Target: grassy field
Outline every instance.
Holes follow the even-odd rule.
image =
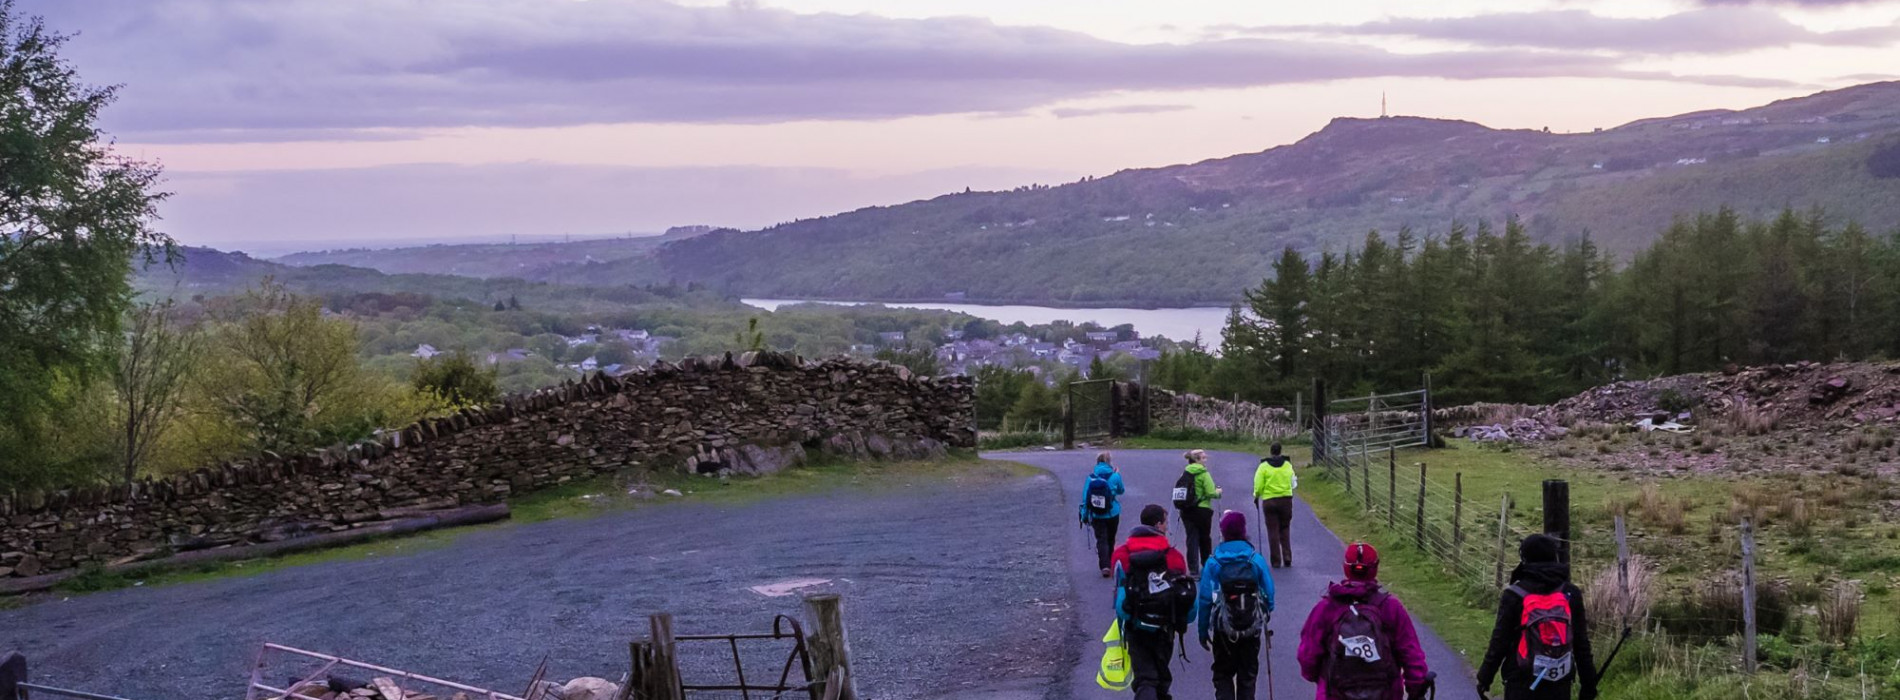
[[[1513,494],[1512,521],[1526,530],[1541,527],[1541,482],[1561,478],[1570,484],[1577,581],[1586,587],[1614,561],[1613,515],[1627,515],[1632,553],[1647,560],[1654,575],[1652,612],[1605,680],[1604,697],[1673,700],[1751,697],[1798,698],[1900,698],[1900,609],[1892,592],[1900,569],[1900,527],[1892,523],[1892,484],[1869,470],[1811,470],[1731,476],[1702,472],[1609,470],[1572,459],[1608,437],[1585,436],[1532,450],[1479,447],[1458,440],[1445,449],[1401,451],[1396,460],[1407,469],[1424,461],[1436,486],[1461,473],[1467,506],[1495,514],[1504,493]],[[1491,629],[1496,593],[1487,584],[1449,576],[1441,561],[1416,549],[1409,526],[1390,531],[1336,481],[1310,477],[1302,481],[1301,496],[1341,538],[1372,542],[1383,554],[1382,579],[1423,620],[1476,666]],[[1736,641],[1704,618],[1739,617],[1739,606],[1724,608],[1699,593],[1739,568],[1738,522],[1745,515],[1758,524],[1758,579],[1763,581],[1765,631],[1761,639],[1762,672],[1752,678],[1739,675],[1740,657]],[[1824,631],[1837,590],[1864,597],[1858,606],[1858,630],[1847,636]],[[1132,446],[1175,449],[1194,446],[1259,452],[1261,445],[1139,439]],[[1603,655],[1617,631],[1604,624],[1595,631]],[[1304,463],[1306,449],[1288,450]],[[1514,542],[1506,566],[1516,563]],[[1772,597],[1783,612],[1768,611]],[[1640,445],[1642,437],[1617,437]]]
[[[634,472],[573,481],[510,500],[511,520],[498,523],[446,529],[334,548],[266,558],[141,571],[134,575],[87,571],[58,585],[52,594],[65,595],[130,587],[178,584],[335,561],[392,556],[446,546],[472,531],[564,518],[593,517],[634,509],[713,503],[737,503],[840,489],[887,489],[908,487],[921,481],[959,483],[1028,477],[1042,472],[1022,464],[979,459],[974,453],[964,452],[942,461],[881,463],[825,460],[765,477],[721,479],[670,473]],[[18,605],[24,598],[0,598],[0,606]],[[680,491],[680,496],[663,495],[666,489]]]

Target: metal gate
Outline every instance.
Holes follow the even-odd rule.
[[[1066,391],[1064,411],[1064,449],[1073,449],[1078,438],[1107,438],[1118,437],[1115,423],[1116,405],[1115,380],[1109,379],[1071,382]]]
[[[1345,398],[1327,402],[1325,415],[1318,420],[1314,435],[1316,460],[1330,470],[1367,461],[1390,450],[1429,445],[1431,405],[1429,389]]]

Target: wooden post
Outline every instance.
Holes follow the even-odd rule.
[[[1327,406],[1326,402],[1325,381],[1316,377],[1313,381],[1311,418],[1312,422],[1312,452],[1313,460],[1317,462],[1326,459],[1329,455],[1328,435],[1325,427]]]
[[[1544,522],[1543,532],[1559,539],[1559,561],[1568,564],[1571,560],[1570,502],[1567,482],[1562,480],[1547,480],[1543,482]]]
[[[1618,612],[1623,627],[1630,626],[1633,613],[1633,599],[1631,594],[1629,569],[1630,557],[1627,539],[1626,521],[1624,515],[1616,515],[1614,519],[1615,536],[1616,540],[1619,589],[1623,609]]]
[[[649,663],[650,658],[649,643],[636,640],[629,643],[630,659],[630,668],[626,683],[616,697],[617,700],[647,700],[649,694],[646,689],[651,675]]]
[[[835,669],[842,680],[842,687],[834,694],[832,688],[826,688],[826,697],[834,697],[840,700],[859,700],[851,665],[848,639],[843,619],[840,596],[836,594],[814,594],[805,597],[807,621],[812,631],[807,640],[815,675],[829,678]]]
[[[1388,529],[1396,529],[1396,453],[1394,448],[1388,448],[1388,496],[1387,511]]]
[[[1376,512],[1373,496],[1373,488],[1371,478],[1371,461],[1365,447],[1361,446],[1361,461],[1364,471],[1362,480],[1365,499],[1365,508],[1369,514]],[[1350,469],[1350,458],[1347,465]]]
[[[1462,528],[1462,472],[1457,472],[1454,476],[1454,511],[1452,525],[1452,553],[1454,570],[1461,570],[1462,558],[1462,548],[1464,540]]]
[[[1072,450],[1075,446],[1075,419],[1073,401],[1074,390],[1072,383],[1064,390],[1063,415],[1063,441],[1065,450]]]
[[[1754,564],[1755,542],[1752,522],[1745,516],[1740,525],[1743,565],[1742,569],[1744,638],[1743,643],[1743,668],[1745,673],[1752,674],[1756,671],[1757,645],[1757,626],[1755,572]]]
[[[1296,392],[1296,398],[1293,406],[1294,416],[1294,425],[1297,432],[1305,428],[1303,420],[1303,392]]]
[[[1416,512],[1416,546],[1422,552],[1426,550],[1425,535],[1426,478],[1427,474],[1427,464],[1422,461],[1419,465],[1419,483]]]
[[[1428,448],[1435,444],[1432,437],[1433,424],[1431,393],[1431,376],[1428,370],[1423,375],[1423,391],[1421,405],[1421,415],[1424,443]]]
[[[1352,466],[1349,461],[1344,470],[1345,489],[1347,497],[1352,497],[1354,492],[1353,487],[1353,481],[1351,476]]]
[[[25,697],[24,691],[17,686],[23,683],[28,683],[30,679],[25,658],[19,652],[10,652],[5,656],[0,658],[0,700],[14,700]]]
[[[685,700],[679,668],[676,643],[674,636],[672,616],[668,613],[660,613],[650,616],[651,636],[650,640],[651,664],[648,669],[651,681],[648,687],[648,700]]]
[[[1505,587],[1504,576],[1504,564],[1506,556],[1508,537],[1508,519],[1511,499],[1507,492],[1502,496],[1500,515],[1498,526],[1498,540],[1496,556],[1495,581],[1495,586],[1501,590]]]

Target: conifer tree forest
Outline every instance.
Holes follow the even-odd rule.
[[[1230,314],[1217,350],[1197,348],[1167,354],[1147,370],[1157,385],[1184,391],[1284,404],[1320,377],[1339,395],[1417,387],[1429,371],[1439,403],[1549,402],[1613,380],[1722,369],[1729,364],[1881,359],[1900,354],[1900,234],[1874,235],[1858,224],[1832,221],[1821,211],[1786,211],[1771,220],[1747,220],[1726,209],[1677,220],[1654,244],[1628,261],[1617,261],[1586,238],[1561,246],[1535,243],[1520,224],[1455,226],[1439,235],[1369,233],[1357,250],[1306,257],[1289,247],[1276,262],[1273,275],[1250,290]]]

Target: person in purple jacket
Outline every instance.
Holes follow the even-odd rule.
[[[1317,685],[1317,700],[1399,700],[1424,698],[1430,676],[1425,657],[1409,613],[1397,598],[1382,590],[1377,581],[1378,551],[1369,544],[1355,542],[1347,546],[1343,564],[1346,580],[1330,584],[1329,591],[1315,607],[1304,625],[1297,654],[1303,678]]]

